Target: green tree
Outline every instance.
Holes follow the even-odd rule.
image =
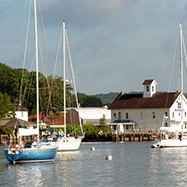
[[[80,103],[81,106],[84,107],[102,107],[103,105],[102,100],[99,98],[95,96],[89,96],[85,94],[81,93],[78,93],[78,99]]]
[[[106,125],[106,121],[105,114],[103,114],[103,117],[99,119],[99,124],[102,125]]]
[[[14,117],[15,115],[15,108],[10,105],[11,104],[10,97],[5,93],[6,94],[2,94],[0,91],[0,118],[9,117]]]

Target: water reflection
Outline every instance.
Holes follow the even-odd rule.
[[[187,164],[187,160],[186,156],[187,152],[187,148],[165,148],[163,149],[154,149],[151,153],[149,158],[149,162],[150,166],[148,170],[150,174],[150,179],[149,183],[151,184],[159,185],[159,182],[157,183],[159,180],[162,184],[172,186],[184,186],[186,185],[186,181],[187,174],[186,170]]]
[[[87,144],[81,145],[80,151],[74,152],[67,152],[66,155],[74,160],[69,160],[58,152],[56,160],[54,163],[28,164],[15,164],[17,165],[7,164],[0,146],[0,186],[7,186],[5,185],[14,186],[141,186],[186,186],[185,180],[187,176],[186,166],[187,162],[186,153],[187,155],[187,149],[182,148],[172,149],[150,149],[150,142],[132,142],[126,143],[111,143]],[[113,161],[108,161],[104,158],[110,153],[113,157]],[[94,146],[96,150],[91,152],[90,148]]]

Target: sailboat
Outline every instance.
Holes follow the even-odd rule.
[[[177,123],[172,123],[170,127],[164,127],[164,120],[168,120],[168,116],[164,115],[163,117],[162,128],[161,126],[159,130],[160,132],[160,139],[156,139],[152,145],[151,146],[152,148],[156,148],[156,147],[160,148],[173,147],[187,147],[187,132],[186,125],[184,119],[185,112],[184,108],[184,104],[186,104],[187,102],[187,101],[184,95],[183,94],[183,52],[185,56],[185,61],[186,59],[186,54],[184,40],[183,35],[181,22],[179,25],[179,29],[180,47],[180,76],[181,92],[178,97],[178,108],[176,109],[174,109],[181,113],[179,113],[179,116],[181,116],[180,121]]]
[[[77,151],[79,148],[81,144],[81,142],[84,137],[83,129],[82,127],[82,123],[80,117],[79,107],[77,94],[76,89],[74,73],[71,58],[69,46],[69,42],[68,39],[65,25],[65,21],[64,20],[62,24],[63,40],[63,79],[64,85],[63,83],[64,89],[64,125],[51,125],[50,127],[56,128],[60,127],[59,128],[63,127],[64,129],[64,131],[63,136],[58,138],[57,143],[58,147],[58,151]],[[79,122],[81,131],[81,135],[79,136],[71,136],[67,135],[66,130],[66,109],[66,85],[68,81],[68,80],[66,77],[66,57],[65,53],[66,49],[66,40],[69,54],[70,63],[72,78],[75,95],[76,102],[79,119]]]
[[[20,128],[20,126],[15,127],[16,134],[18,137],[18,144],[13,145],[13,140],[10,141],[9,144],[5,145],[5,148],[4,153],[6,157],[7,160],[12,163],[23,163],[44,162],[53,162],[55,159],[57,152],[58,147],[56,145],[52,144],[45,144],[40,142],[39,137],[39,91],[38,70],[38,43],[37,22],[37,0],[34,0],[34,8],[35,28],[35,48],[36,68],[36,88],[37,108],[37,128],[35,128],[31,127],[27,129],[23,128]],[[23,141],[22,138],[24,136],[36,136],[36,139],[32,141],[31,140]]]

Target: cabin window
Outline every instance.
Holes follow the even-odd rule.
[[[178,108],[181,108],[181,103],[178,103]]]
[[[154,86],[152,86],[152,92],[154,92]]]
[[[128,113],[126,113],[126,119],[128,119]]]
[[[116,121],[116,113],[114,113],[114,118]]]
[[[149,91],[149,86],[146,86],[146,89],[148,93]]]
[[[143,113],[142,111],[140,115],[141,119],[143,118]]]
[[[153,118],[155,118],[155,112],[151,113],[153,114]]]

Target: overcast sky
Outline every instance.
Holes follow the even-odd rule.
[[[181,21],[183,25],[184,37],[187,38],[187,0],[39,0],[40,9],[42,16],[46,34],[47,51],[49,64],[49,74],[53,73],[54,66],[62,23],[65,19],[69,39],[77,87],[77,91],[91,95],[101,93],[118,92],[143,91],[142,83],[146,79],[154,78],[158,83],[157,88],[158,91],[168,91],[168,87],[172,68],[179,25]],[[29,0],[0,0],[0,61],[13,68],[22,68],[26,33],[29,8]],[[176,82],[171,86],[170,90],[175,92],[178,88],[178,76],[179,72],[177,72],[174,79]],[[178,71],[179,61],[176,67],[173,69]],[[186,92],[186,83],[183,88]]]

